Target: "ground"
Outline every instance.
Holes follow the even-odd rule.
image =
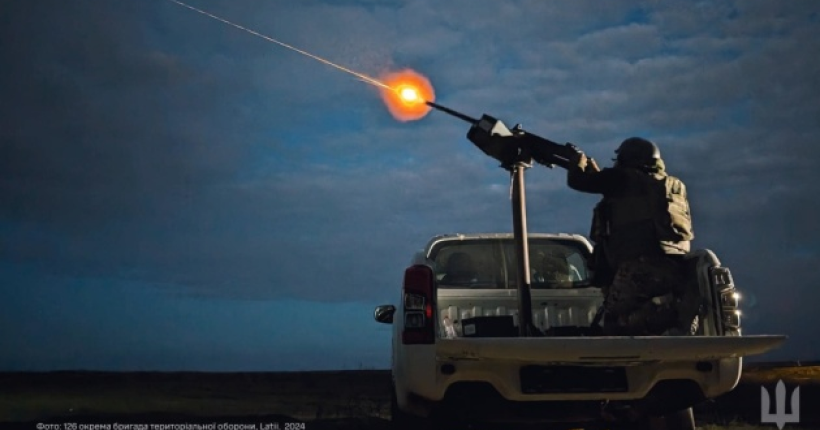
[[[278,423],[281,430],[307,429],[314,430],[343,428],[376,430],[389,428],[389,389],[390,375],[388,369],[326,372],[230,373],[155,373],[56,372],[40,373],[0,373],[0,424],[0,429],[12,424],[35,429],[37,423],[115,423],[249,423],[261,430],[266,423]],[[728,429],[777,428],[772,424],[760,426],[760,386],[766,386],[771,393],[776,382],[782,378],[788,387],[801,386],[801,427],[787,425],[787,429],[820,429],[820,410],[808,406],[820,404],[820,363],[787,365],[747,365],[740,383],[734,391],[697,407],[696,412],[698,424],[709,430]]]

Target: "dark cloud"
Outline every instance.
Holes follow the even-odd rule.
[[[0,71],[4,97],[0,108],[2,148],[0,159],[0,208],[3,218],[41,223],[44,228],[95,230],[110,222],[159,217],[165,206],[174,205],[177,200],[194,199],[203,186],[232,175],[243,155],[237,146],[215,144],[229,141],[230,131],[213,124],[229,110],[220,102],[227,94],[225,83],[215,84],[172,55],[142,43],[140,18],[147,19],[150,8],[138,7],[135,2],[104,6],[94,2],[61,3],[45,1],[9,6],[5,40],[15,40],[13,44],[3,44],[2,63],[12,65]],[[242,118],[234,115],[232,122],[242,123]]]
[[[503,231],[511,228],[507,174],[465,141],[466,125],[435,111],[419,122],[398,123],[385,111],[375,89],[339,71],[168,2],[42,1],[2,3],[0,40],[0,79],[0,259],[17,264],[32,264],[57,275],[110,277],[145,282],[173,294],[251,299],[295,297],[313,300],[376,300],[398,287],[402,268],[431,235],[446,232]],[[199,6],[371,76],[398,67],[413,67],[432,78],[440,102],[475,116],[487,112],[555,140],[576,142],[605,164],[620,139],[639,133],[659,142],[670,170],[688,183],[695,215],[696,245],[713,249],[735,272],[739,285],[755,298],[748,315],[753,330],[791,332],[799,340],[809,336],[797,319],[810,315],[817,258],[818,164],[820,50],[816,7],[810,2],[671,2],[638,5],[625,2],[480,2],[205,2]],[[538,168],[529,172],[530,229],[586,233],[594,198],[565,189],[563,171]]]

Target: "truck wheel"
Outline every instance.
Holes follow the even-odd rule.
[[[396,430],[436,430],[441,427],[437,426],[437,422],[429,418],[424,418],[409,414],[401,410],[398,406],[395,388],[391,383],[391,429]]]
[[[648,417],[643,420],[642,424],[644,425],[638,427],[643,430],[695,430],[696,428],[693,413],[693,409],[691,407],[662,416],[656,417]]]
[[[468,428],[461,423],[441,417],[421,417],[406,413],[400,410],[395,399],[395,391],[391,398],[391,421],[390,428],[393,430],[452,430],[455,428]]]
[[[408,429],[412,427],[411,417],[399,409],[397,402],[397,398],[394,384],[391,384],[391,402],[390,406],[391,418],[391,428],[395,430],[401,430]]]

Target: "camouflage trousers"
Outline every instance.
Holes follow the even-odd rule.
[[[696,312],[693,308],[693,296],[685,292],[689,286],[681,262],[669,258],[658,257],[640,259],[621,263],[610,286],[604,289],[605,303],[604,335],[615,335],[639,336],[669,334],[670,329],[674,329],[676,333],[687,334],[697,327],[691,327]]]

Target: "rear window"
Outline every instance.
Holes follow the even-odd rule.
[[[435,264],[435,273],[439,288],[483,288],[498,289],[517,288],[518,276],[516,254],[513,240],[487,240],[444,241],[438,244],[431,254]],[[573,288],[589,286],[592,274],[589,268],[589,252],[583,245],[573,240],[549,239],[530,239],[529,245],[531,280],[532,288]]]

